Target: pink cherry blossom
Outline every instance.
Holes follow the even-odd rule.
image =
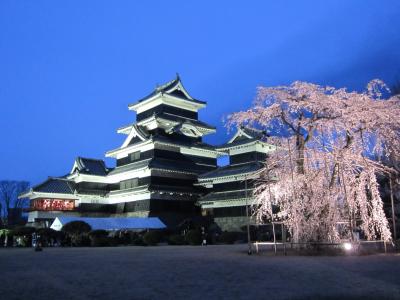
[[[352,231],[360,228],[368,240],[380,239],[390,241],[391,235],[379,191],[377,176],[383,173],[395,173],[394,169],[387,167],[385,161],[399,161],[400,145],[400,97],[382,98],[387,89],[381,80],[374,80],[369,83],[365,92],[348,91],[344,88],[337,89],[304,82],[295,82],[288,86],[266,87],[259,87],[254,104],[249,110],[235,113],[228,117],[228,126],[247,125],[267,129],[271,136],[267,142],[277,145],[277,150],[267,157],[264,170],[254,192],[255,200],[253,207],[255,216],[259,222],[275,220],[283,221],[295,242],[308,242],[313,241],[334,242],[344,239],[353,239]],[[271,209],[275,206],[279,208],[278,213]]]

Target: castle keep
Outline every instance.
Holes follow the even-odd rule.
[[[215,146],[204,143],[203,137],[216,132],[216,128],[198,119],[198,111],[206,106],[206,102],[193,98],[183,86],[178,75],[174,80],[156,88],[146,97],[128,106],[129,110],[136,111],[136,123],[121,127],[116,132],[127,136],[121,146],[106,153],[106,157],[110,157],[116,159],[116,168],[108,168],[102,160],[77,157],[69,173],[61,177],[51,177],[19,197],[30,197],[30,208],[28,222],[36,226],[49,226],[54,219],[61,216],[92,217],[159,217],[168,227],[173,227],[186,219],[204,215],[211,217],[222,230],[238,230],[245,222],[245,208],[252,203],[252,189],[254,181],[262,167],[268,153],[275,148],[265,142],[267,137],[262,131],[241,127],[230,141],[223,145]],[[229,155],[230,161],[229,166],[217,167],[217,157]]]

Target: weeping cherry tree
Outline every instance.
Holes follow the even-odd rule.
[[[344,88],[339,89],[303,82],[295,82],[289,86],[259,87],[254,104],[250,110],[234,113],[228,117],[228,125],[250,125],[265,129],[271,134],[270,143],[277,145],[277,150],[268,157],[259,182],[254,192],[255,197],[254,212],[260,222],[267,220],[280,220],[286,225],[294,242],[335,242],[344,238],[353,239],[352,231],[359,226],[368,240],[382,239],[386,241],[391,241],[391,235],[379,191],[377,180],[379,174],[396,172],[382,163],[389,157],[398,162],[400,150],[400,99],[396,95],[388,99],[382,99],[388,88],[379,80],[372,80],[364,92],[349,91]]]

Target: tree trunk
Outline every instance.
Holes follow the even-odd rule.
[[[299,174],[303,174],[305,173],[304,166],[305,140],[304,136],[302,134],[298,133],[296,135],[296,144],[297,160],[296,158],[297,171]]]

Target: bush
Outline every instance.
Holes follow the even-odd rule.
[[[142,236],[138,235],[137,235],[133,237],[132,240],[132,244],[136,246],[144,246],[146,245],[144,241]]]
[[[150,245],[153,246],[158,244],[161,240],[161,233],[158,231],[147,231],[143,236],[143,240],[146,245]]]
[[[108,236],[108,232],[105,230],[100,229],[98,230],[93,230],[89,232],[89,237],[92,238],[103,238]]]
[[[189,230],[186,235],[185,238],[186,242],[190,245],[200,245],[202,241],[202,237],[200,232],[197,230]]]
[[[99,236],[95,237],[91,237],[91,246],[96,247],[104,247],[111,246],[112,244],[112,242],[110,238],[102,236]]]
[[[55,244],[55,243],[59,245],[65,236],[65,234],[61,231],[57,231],[50,228],[40,228],[35,232],[37,233],[39,237],[39,241],[41,242],[43,246],[51,246]]]
[[[219,240],[221,243],[228,244],[233,244],[237,239],[237,234],[234,232],[229,232],[225,231],[224,233],[223,231],[219,238]]]
[[[70,240],[72,246],[78,246],[76,247],[86,246],[90,246],[91,242],[89,238],[88,234],[91,230],[91,226],[85,222],[83,221],[73,221],[66,224],[62,227],[62,231],[66,233],[68,236]]]
[[[91,231],[91,226],[85,222],[83,221],[73,221],[66,224],[62,227],[62,231],[63,231],[71,235],[76,235],[84,233],[87,233]]]
[[[128,245],[133,243],[134,237],[135,239],[137,235],[135,232],[127,231],[120,231],[118,234],[118,236],[119,244]]]
[[[120,239],[117,237],[108,237],[109,246],[113,246],[113,247],[117,246],[121,244]]]
[[[80,247],[84,247],[92,245],[91,244],[91,242],[87,234],[79,234],[71,237],[71,242],[72,246]]]
[[[171,235],[168,240],[168,244],[171,245],[185,245],[186,243],[185,239],[182,235],[176,234],[175,235]]]
[[[103,230],[99,229],[101,230],[96,230],[90,231],[88,235],[90,239],[90,245],[94,247],[100,247],[111,246],[112,242],[111,244],[110,238],[108,238],[108,232],[105,230]]]
[[[35,232],[43,238],[56,238],[61,236],[62,234],[61,232],[54,230],[50,228],[40,228],[36,230],[37,231]]]
[[[31,246],[32,242],[32,234],[37,230],[33,227],[25,226],[17,226],[9,232],[10,236],[14,236],[15,238],[16,239],[11,239],[9,240],[14,240],[14,244],[17,246],[27,247]]]
[[[37,230],[33,227],[25,226],[17,226],[19,227],[15,227],[12,231],[11,229],[10,235],[17,236],[22,236],[31,235]]]

